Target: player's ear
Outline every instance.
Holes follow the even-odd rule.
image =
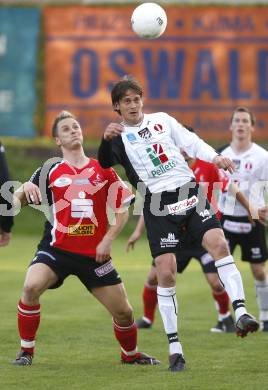
[[[119,103],[114,103],[113,107],[114,109],[114,111],[119,111]]]
[[[55,142],[57,146],[61,146],[61,142],[59,138],[60,137],[55,137]]]

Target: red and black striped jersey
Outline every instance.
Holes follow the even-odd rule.
[[[33,183],[39,186],[42,194],[42,203],[48,204],[49,214],[49,221],[46,222],[44,235],[40,244],[53,246],[63,250],[82,255],[94,257],[96,253],[96,247],[102,239],[107,231],[108,221],[107,213],[109,208],[116,211],[124,205],[130,204],[134,196],[123,181],[119,177],[113,169],[103,169],[95,159],[90,159],[89,163],[81,169],[74,167],[64,160],[59,161],[49,165],[45,164],[34,173],[31,179]]]

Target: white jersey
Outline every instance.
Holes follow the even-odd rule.
[[[139,179],[144,183],[151,193],[161,192],[174,189],[180,187],[194,178],[194,174],[185,161],[180,151],[181,147],[191,157],[200,159],[211,162],[217,153],[214,149],[203,141],[195,134],[189,131],[179,123],[172,117],[165,113],[159,112],[160,113],[145,114],[143,121],[139,126],[128,126],[122,123],[124,127],[124,131],[121,136],[122,142],[118,147],[124,150],[130,167],[129,172],[134,170]]]
[[[222,155],[230,158],[235,164],[236,170],[232,175],[227,171],[225,175],[229,175],[230,181],[237,183],[241,191],[253,206],[258,208],[265,205],[265,197],[267,193],[268,185],[268,152],[263,148],[257,144],[253,143],[250,149],[244,152],[238,154],[229,146],[225,147],[221,152]],[[242,216],[247,216],[248,214],[246,210],[238,201],[234,201],[233,197],[227,195],[227,193],[224,193],[221,198],[219,206],[220,211],[225,215]]]

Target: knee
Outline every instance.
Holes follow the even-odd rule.
[[[27,303],[29,304],[33,301],[35,301],[40,297],[41,293],[41,291],[38,285],[34,283],[25,283],[23,289],[23,300],[27,305]]]
[[[214,291],[212,292],[218,293],[222,293],[224,291],[224,287],[222,285],[219,280],[214,280],[209,282],[212,290]]]
[[[230,254],[228,245],[226,240],[224,236],[220,235],[214,239],[210,244],[209,246],[211,255],[212,255],[215,260],[229,255]]]
[[[128,304],[123,307],[119,307],[117,310],[117,311],[114,316],[114,318],[119,325],[124,326],[128,326],[132,324],[134,316],[132,307]]]
[[[254,279],[258,281],[263,282],[265,281],[267,277],[265,269],[262,267],[258,267],[260,268],[256,268],[252,271],[253,273]]]

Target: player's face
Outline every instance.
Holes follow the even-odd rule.
[[[123,118],[124,122],[125,122],[131,125],[135,125],[141,121],[143,117],[143,111],[142,113],[143,103],[142,98],[132,90],[128,90],[123,98],[121,99],[116,108],[120,110],[122,118]]]
[[[58,123],[58,135],[55,139],[57,145],[70,150],[80,148],[83,142],[83,137],[81,128],[79,124],[75,119],[71,118],[67,118],[62,120]]]
[[[235,112],[231,123],[230,129],[232,132],[234,140],[235,139],[241,140],[250,139],[251,135],[254,130],[254,128],[251,122],[251,118],[249,113],[245,112]]]

